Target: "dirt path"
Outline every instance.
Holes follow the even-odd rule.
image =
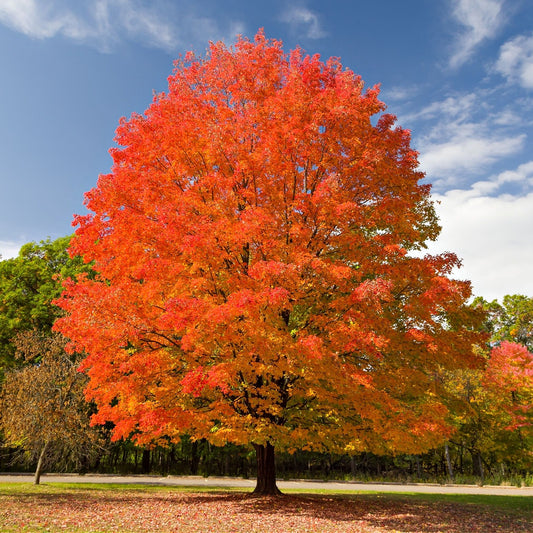
[[[325,489],[335,491],[350,491],[403,492],[449,494],[475,494],[498,495],[533,496],[533,487],[482,486],[460,485],[418,484],[374,483],[320,481],[283,481],[279,480],[278,485],[281,490],[286,489]],[[254,488],[255,484],[255,479],[213,477],[206,478],[199,476],[169,476],[165,477],[153,476],[126,476],[87,474],[82,476],[75,474],[44,474],[41,479],[41,483],[108,483],[131,484],[144,484],[170,486],[201,486]],[[28,482],[33,480],[33,476],[29,474],[0,474],[0,483],[21,482]]]

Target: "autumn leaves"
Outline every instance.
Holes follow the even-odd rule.
[[[477,365],[471,346],[481,340],[468,307],[469,285],[447,278],[457,260],[452,254],[421,258],[410,255],[439,233],[427,185],[421,184],[416,154],[409,146],[409,133],[396,126],[390,114],[374,119],[384,108],[375,88],[364,91],[361,80],[333,59],[325,63],[298,50],[285,54],[280,43],[259,33],[252,42],[241,37],[233,48],[212,43],[206,58],[189,57],[177,63],[166,93],[157,95],[146,113],[120,122],[111,174],[102,177],[85,200],[91,214],[81,218],[70,251],[93,263],[98,276],[70,283],[58,303],[67,313],[56,325],[87,358],[83,365],[89,376],[88,397],[98,405],[97,422],[113,421],[117,437],[131,435],[143,442],[164,437],[175,440],[184,433],[220,444],[246,442],[260,447],[258,457],[270,457],[266,449],[307,447],[323,450],[419,451],[437,443],[447,432],[446,410],[436,394],[436,376],[441,369]],[[258,468],[271,477],[275,475],[271,464]],[[260,480],[264,491],[274,491],[271,481]]]

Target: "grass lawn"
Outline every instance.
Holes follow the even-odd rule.
[[[516,533],[533,531],[533,498],[520,496],[454,495],[352,492],[336,493],[324,491],[288,491],[284,497],[254,497],[244,491],[201,487],[167,487],[142,485],[96,484],[44,484],[37,486],[27,483],[0,484],[0,529],[3,533],[36,532],[100,533],[119,532],[188,532],[246,533],[309,532],[436,533],[495,532]]]

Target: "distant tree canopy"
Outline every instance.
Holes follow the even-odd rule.
[[[483,465],[510,462],[523,468],[532,468],[533,461],[533,298],[522,295],[506,295],[501,303],[496,300],[489,302],[480,297],[473,300],[472,307],[483,310],[485,318],[482,328],[490,335],[486,347],[479,347],[486,361],[482,369],[458,369],[445,373],[444,380],[449,399],[448,405],[457,430],[450,442],[457,448],[466,449],[472,456],[474,469],[478,475],[483,476]]]
[[[7,371],[0,395],[0,427],[6,444],[18,447],[26,452],[30,462],[38,459],[35,482],[39,483],[40,474],[43,468],[60,460],[67,464],[76,465],[97,453],[100,440],[99,431],[89,426],[90,405],[85,401],[83,392],[87,382],[87,377],[78,371],[79,357],[65,354],[65,340],[60,334],[43,333],[35,330],[20,333],[15,337],[16,355],[26,363],[22,368],[14,368]]]
[[[62,293],[61,279],[73,276],[78,272],[91,270],[80,258],[71,258],[67,251],[71,236],[64,236],[53,241],[46,240],[39,243],[31,242],[23,245],[17,257],[0,261],[0,373],[3,367],[14,365],[15,346],[13,340],[18,333],[34,330],[42,332],[50,332],[54,322],[63,312],[51,302]]]
[[[480,297],[476,298],[473,303],[473,306],[480,306],[486,311],[487,315],[485,325],[486,330],[490,333],[492,343],[498,343],[504,341],[519,343],[526,347],[529,351],[533,351],[533,297],[529,297],[524,295],[516,294],[514,295],[505,295],[501,304],[496,300],[489,302]]]

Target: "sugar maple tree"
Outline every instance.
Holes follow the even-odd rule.
[[[493,404],[500,405],[510,418],[506,429],[513,430],[521,430],[526,435],[533,439],[533,355],[525,346],[515,343],[505,341],[492,349],[487,367],[483,377],[484,386],[493,392],[494,398]]]
[[[421,257],[415,253],[440,232],[429,195],[406,129],[394,126],[394,117],[385,113],[376,88],[364,89],[362,80],[332,58],[325,63],[298,50],[285,54],[279,41],[269,40],[260,31],[252,42],[241,37],[232,48],[212,43],[205,58],[188,54],[176,63],[167,93],[158,94],[144,114],[121,120],[117,130],[112,169],[85,198],[91,214],[76,217],[77,231],[70,250],[93,262],[98,278],[69,281],[59,305],[67,312],[56,327],[72,340],[72,348],[89,354],[82,366],[90,377],[87,395],[99,405],[94,423],[114,422],[114,438],[133,436],[140,443],[177,441],[183,433],[221,445],[228,442],[253,444],[258,454],[258,493],[275,493],[274,449],[309,449],[354,452],[420,451],[436,444],[447,435],[446,412],[438,397],[437,369],[476,364],[470,347],[475,339],[465,301],[470,293],[469,284],[447,277],[459,261],[453,254]]]
[[[455,369],[445,373],[442,377],[448,396],[448,402],[456,430],[449,443],[461,454],[463,449],[470,452],[472,459],[473,473],[483,478],[484,474],[484,464],[499,463],[501,468],[508,467],[527,471],[533,464],[533,354],[522,344],[504,341],[486,351],[486,362],[483,368],[473,369]]]

